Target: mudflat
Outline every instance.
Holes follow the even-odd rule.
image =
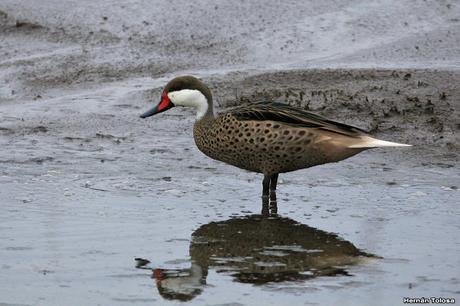
[[[283,6],[241,2],[235,5],[211,1],[196,4],[180,1],[171,4],[167,1],[120,4],[114,1],[3,1],[0,5],[0,272],[0,305],[52,305],[113,304],[166,305],[182,300],[191,305],[278,305],[282,304],[401,305],[404,297],[436,296],[459,299],[459,200],[460,104],[459,13],[457,2],[402,3],[394,0],[387,6],[374,1],[339,4],[334,1],[292,1]],[[213,91],[217,111],[243,103],[267,99],[288,103],[370,131],[381,139],[409,143],[415,147],[369,150],[345,161],[281,175],[278,190],[278,215],[264,219],[261,215],[260,176],[208,159],[197,150],[192,138],[193,112],[179,107],[149,120],[138,119],[141,113],[159,101],[160,89],[171,77],[190,73],[204,79]],[[135,258],[147,259],[150,263],[136,267]],[[79,14],[68,11],[71,5]],[[322,243],[333,240],[334,246]]]

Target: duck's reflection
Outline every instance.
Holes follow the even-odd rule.
[[[335,234],[322,231],[297,222],[289,218],[281,217],[274,214],[268,214],[268,207],[261,215],[253,215],[245,217],[234,218],[224,221],[209,223],[198,228],[192,235],[192,241],[190,246],[191,268],[178,270],[154,269],[152,276],[156,281],[159,292],[164,298],[186,301],[192,299],[203,291],[206,281],[208,270],[213,268],[216,272],[228,274],[236,281],[244,283],[261,284],[273,282],[305,280],[319,276],[347,275],[347,266],[358,264],[368,257],[374,256],[358,249],[351,243],[342,239]]]

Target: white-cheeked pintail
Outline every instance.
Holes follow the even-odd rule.
[[[334,121],[301,109],[280,103],[270,102],[259,102],[234,108],[215,116],[213,108],[213,101],[211,91],[203,82],[192,76],[183,76],[172,79],[165,87],[159,104],[142,115],[142,119],[165,111],[175,106],[195,107],[197,115],[193,130],[195,142],[200,151],[212,158],[243,169],[263,174],[263,197],[276,199],[276,186],[279,173],[283,173],[345,159],[370,148],[385,147],[401,147],[410,145],[384,141],[373,138],[366,132],[358,128]]]

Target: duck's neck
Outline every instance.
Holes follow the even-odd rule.
[[[214,118],[213,105],[212,97],[210,93],[205,96],[202,92],[198,90],[188,89],[183,89],[183,90],[171,92],[168,95],[171,101],[176,105],[184,106],[189,107],[193,107],[197,113],[196,117],[197,121],[211,118]]]
[[[212,125],[215,120],[215,116],[213,111],[213,107],[211,103],[206,111],[201,117],[199,112],[197,112],[197,116],[195,122],[195,126],[198,126],[203,129],[207,129],[211,128]]]
[[[196,116],[197,121],[200,120],[207,120],[214,119],[214,113],[213,109],[212,100],[209,104],[208,102],[208,106],[205,112],[201,112],[197,111],[197,118]]]
[[[197,112],[196,116],[196,120],[198,121],[203,120],[214,119],[213,102],[211,97],[209,101],[204,95],[200,95],[198,100],[196,104],[194,105]]]

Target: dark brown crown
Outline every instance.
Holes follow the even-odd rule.
[[[177,91],[185,89],[198,90],[207,98],[208,103],[212,105],[212,95],[210,90],[203,82],[196,78],[192,76],[181,76],[175,78],[168,82],[163,91],[167,93]]]

